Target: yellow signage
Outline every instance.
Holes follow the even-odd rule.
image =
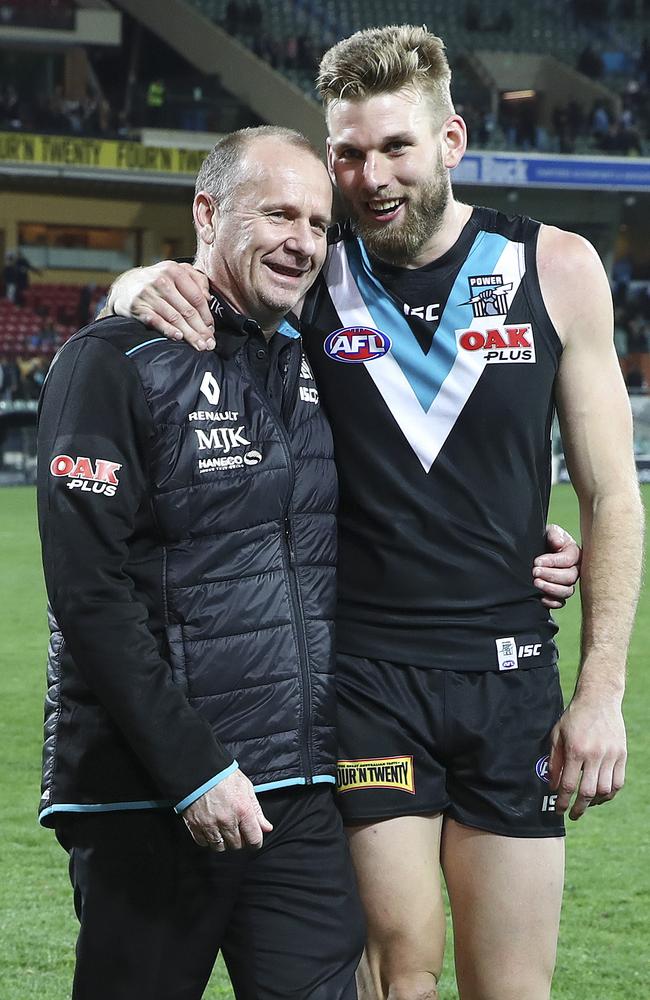
[[[337,791],[345,792],[363,788],[391,788],[415,794],[415,786],[413,764],[413,756],[375,758],[339,761],[337,768]]]
[[[0,163],[122,170],[172,174],[196,174],[208,150],[145,146],[137,142],[66,136],[55,136],[7,132],[0,132]]]

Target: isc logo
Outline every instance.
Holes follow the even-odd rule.
[[[336,331],[329,335],[324,343],[324,351],[331,359],[347,363],[363,363],[383,356],[391,349],[391,341],[389,337],[381,332],[371,328],[357,327],[348,327]]]

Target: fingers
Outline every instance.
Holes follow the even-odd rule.
[[[625,778],[625,760],[615,761],[611,758],[581,760],[580,757],[573,757],[565,763],[560,776],[554,775],[558,792],[556,811],[560,814],[566,812],[573,796],[576,792],[569,813],[569,819],[576,821],[584,815],[588,807],[611,801],[623,786]]]
[[[252,804],[259,826],[263,833],[270,833],[273,829],[273,825],[266,817],[251,785],[250,793],[252,800]]]
[[[546,566],[561,569],[567,569],[575,567],[575,578],[572,583],[578,578],[580,561],[582,552],[580,547],[571,536],[564,529],[557,525],[548,525],[546,533],[546,542],[549,550],[534,559],[534,566],[539,567]]]
[[[543,567],[533,566],[533,585],[543,593],[542,603],[549,607],[562,607],[565,603],[575,592],[575,584],[578,577],[577,566],[566,569],[556,569],[549,567]]]
[[[212,316],[209,309],[209,287],[207,277],[189,265],[164,262],[131,279],[124,279],[122,287],[117,286],[114,304],[115,313],[122,315],[132,315],[168,338],[179,340],[184,339],[198,350],[214,349],[214,329]],[[154,276],[142,286],[143,277],[150,278]]]

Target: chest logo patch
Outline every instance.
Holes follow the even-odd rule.
[[[468,283],[471,297],[460,305],[471,304],[474,317],[506,316],[508,309],[508,298],[507,293],[512,291],[513,283],[505,283],[502,274],[493,274],[489,275],[468,276]]]
[[[496,326],[479,329],[463,329],[455,331],[457,344],[459,352],[477,353],[485,364],[504,363],[535,363],[536,359],[533,333],[531,324],[521,325]]]
[[[409,756],[346,760],[339,761],[337,767],[337,789],[339,793],[366,788],[391,788],[415,795],[415,785],[413,763],[413,756]]]
[[[356,326],[342,328],[331,333],[324,342],[325,353],[333,360],[348,363],[365,363],[382,357],[390,351],[392,344],[391,339],[385,334],[371,327]]]

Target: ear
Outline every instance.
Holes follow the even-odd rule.
[[[454,114],[445,121],[441,133],[442,141],[443,163],[448,169],[452,169],[459,164],[467,148],[467,128],[463,119],[459,116]]]
[[[193,202],[193,218],[195,228],[199,241],[205,244],[212,244],[215,239],[215,227],[217,220],[217,207],[211,195],[204,191],[199,191],[196,195]]]
[[[336,177],[334,167],[334,154],[331,140],[328,136],[326,143],[327,159],[327,168],[330,179],[335,188],[336,186]]]

